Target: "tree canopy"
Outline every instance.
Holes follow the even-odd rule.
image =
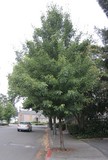
[[[89,95],[94,89],[98,84],[100,77],[100,72],[95,62],[93,53],[92,49],[92,45],[89,39],[81,41],[80,36],[74,28],[70,19],[69,14],[65,13],[55,5],[49,7],[45,17],[44,14],[41,18],[42,26],[41,28],[35,28],[33,35],[33,41],[26,41],[26,48],[17,55],[17,62],[14,67],[12,74],[9,75],[9,95],[14,98],[15,97],[25,97],[25,106],[37,110],[41,109],[45,115],[50,116],[56,117],[60,120],[73,113],[79,115],[82,109],[92,103],[92,99]]]
[[[0,120],[3,121],[1,120],[6,120],[8,124],[10,122],[10,118],[13,116],[15,116],[16,112],[16,110],[13,104],[12,103],[5,95],[1,94],[0,95]]]
[[[88,92],[94,88],[99,78],[99,71],[96,66],[92,58],[90,51],[90,41],[86,40],[82,42],[78,41],[78,37],[74,28],[70,20],[69,14],[63,14],[61,9],[58,9],[55,5],[50,7],[45,18],[45,16],[41,16],[42,28],[35,28],[33,36],[33,41],[26,41],[27,48],[25,53],[23,57],[14,67],[13,72],[9,77],[9,85],[10,91],[19,96],[26,97],[32,105],[36,107],[36,108],[40,107],[44,110],[47,115],[51,112],[59,118],[64,118],[65,115],[70,113],[73,109],[79,110],[86,105],[90,101],[89,97],[85,96],[87,92]]]

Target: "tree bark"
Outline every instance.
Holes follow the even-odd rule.
[[[49,127],[52,131],[53,130],[52,123],[52,117],[50,115],[49,120]]]
[[[53,121],[54,119],[53,128],[53,134],[56,135],[57,135],[56,124],[56,117],[54,117]]]
[[[62,128],[62,122],[60,118],[59,121],[59,127],[60,139],[60,147],[61,149],[65,149],[64,144],[64,140]]]
[[[77,121],[79,129],[82,130],[84,130],[84,115],[82,113],[75,115],[74,113],[74,115]]]

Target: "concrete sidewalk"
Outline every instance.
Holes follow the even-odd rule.
[[[60,146],[59,134],[58,134],[54,136],[52,131],[49,131],[50,143],[50,152],[49,156],[50,155],[47,159],[48,160],[107,160],[108,158],[103,155],[100,151],[86,143],[81,140],[76,139],[72,138],[72,136],[65,132],[64,135],[64,140],[65,148],[69,150],[65,151],[61,151],[56,148],[59,148]]]

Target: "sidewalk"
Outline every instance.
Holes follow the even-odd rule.
[[[81,140],[79,140],[72,138],[72,136],[65,132],[64,135],[64,140],[65,148],[69,149],[66,151],[62,151],[55,149],[57,148],[61,147],[60,146],[59,134],[58,134],[54,136],[52,131],[49,131],[50,141],[50,148],[49,155],[51,156],[47,157],[47,160],[107,160],[108,158],[105,157],[100,151],[86,143]]]

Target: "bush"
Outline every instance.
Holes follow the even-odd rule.
[[[69,133],[74,136],[82,138],[88,138],[93,137],[91,138],[96,137],[102,137],[100,138],[104,137],[108,137],[108,119],[101,120],[97,119],[92,119],[94,120],[87,121],[85,126],[84,129],[80,129],[78,125],[76,124],[72,124],[68,125],[67,130],[68,128]]]
[[[108,135],[108,119],[101,120],[97,119],[95,119],[90,121],[87,123],[87,124],[86,128],[85,133],[91,135],[96,135],[97,132],[97,136],[103,136]]]
[[[77,124],[71,124],[67,126],[67,128],[69,132],[69,133],[74,135],[79,133],[79,128]]]

